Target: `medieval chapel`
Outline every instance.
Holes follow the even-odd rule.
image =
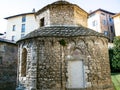
[[[18,46],[18,77],[17,82],[18,86],[16,90],[114,90],[112,84],[110,74],[110,68],[108,54],[108,39],[104,35],[97,32],[88,28],[87,27],[87,21],[88,13],[81,8],[77,5],[69,2],[60,0],[46,6],[41,9],[35,13],[35,15],[36,19],[39,24],[39,28],[30,33],[23,38],[17,42]]]

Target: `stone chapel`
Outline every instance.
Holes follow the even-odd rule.
[[[102,34],[88,28],[87,27],[87,21],[88,13],[81,8],[77,5],[66,1],[57,1],[44,7],[37,12],[35,14],[36,19],[39,24],[39,28],[30,33],[23,38],[17,42],[18,46],[18,73],[17,78],[18,76],[17,82],[18,88],[17,86],[16,90],[114,90],[111,80],[110,73],[110,68],[108,54],[108,39]]]

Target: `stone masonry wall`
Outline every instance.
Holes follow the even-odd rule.
[[[60,46],[59,41],[58,41],[54,39],[46,39],[45,41],[43,40],[39,40],[38,43],[39,47],[38,45],[39,49],[38,50],[39,54],[38,55],[39,57],[37,65],[38,65],[37,72],[38,73],[37,78],[37,90],[48,90],[46,89],[53,90],[65,90],[65,80],[66,82],[65,73],[66,73],[65,70],[65,62],[63,57],[65,57],[61,54],[63,54],[63,48],[64,47]]]
[[[87,27],[87,13],[85,12],[81,9],[76,6],[69,4],[71,5],[64,5],[60,4],[62,5],[55,5],[51,6],[50,11],[50,24],[53,25],[79,25],[77,26],[81,25]]]
[[[75,25],[74,22],[74,10],[73,6],[69,5],[54,5],[50,7],[50,24],[53,25]]]
[[[85,80],[85,87],[86,89],[84,90],[114,90],[113,87],[111,80],[110,73],[110,69],[108,55],[107,40],[103,38],[95,37],[84,37],[80,38],[76,38],[76,40],[74,39],[75,41],[70,42],[68,48],[68,52],[69,52],[67,56],[69,56],[69,58],[67,57],[68,60],[73,59],[82,59],[84,64],[85,78],[86,82]]]
[[[20,47],[18,51],[19,58],[18,67],[19,65],[18,72],[18,85],[20,89],[25,90],[23,89],[31,90],[36,89],[36,78],[37,70],[36,72],[37,68],[37,46],[35,45],[37,45],[35,41],[34,40],[30,40],[26,42],[22,42],[20,46],[18,47]],[[21,70],[22,66],[21,67],[22,63],[22,52],[24,48],[27,50],[27,58],[26,62],[27,60],[26,67],[26,76],[21,76],[22,74]]]
[[[15,90],[16,86],[16,82],[17,72],[17,45],[8,43],[0,42],[0,90]]]
[[[50,10],[48,9],[46,10],[42,12],[40,12],[42,13],[36,16],[36,20],[39,25],[40,28],[40,19],[44,18],[44,22],[45,26],[49,26],[50,24]]]
[[[44,19],[44,24],[45,26],[60,25],[76,25],[80,26],[81,25],[87,27],[87,13],[81,9],[76,6],[70,4],[66,5],[67,4],[63,5],[65,4],[61,4],[57,5],[52,5],[50,6],[46,9],[40,12],[40,14],[36,15],[36,19],[39,24],[40,24],[40,21],[43,17]]]
[[[67,70],[69,63],[68,65],[69,60],[74,59],[72,60],[81,59],[83,60],[84,72],[84,79],[85,77],[84,89],[79,89],[82,90],[114,90],[112,84],[110,74],[110,70],[108,57],[107,40],[107,39],[99,37],[94,36],[84,37],[80,36],[82,37],[61,38],[47,38],[47,37],[31,39],[24,41],[21,42],[19,51],[20,53],[23,48],[26,48],[28,52],[27,65],[27,73],[26,77],[22,77],[19,75],[19,84],[23,85],[25,89],[32,90],[78,90],[77,88],[68,88],[67,84],[70,77],[68,69]],[[19,69],[19,73],[20,73],[21,73],[20,67]],[[20,62],[18,63],[21,63],[21,59]]]
[[[78,6],[74,6],[74,23],[79,26],[80,25],[85,26],[83,27],[87,27],[87,20],[88,14],[82,10],[83,9],[76,7]]]

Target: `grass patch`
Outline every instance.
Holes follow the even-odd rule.
[[[112,73],[111,77],[112,79],[113,84],[115,88],[115,90],[120,90],[120,73]]]

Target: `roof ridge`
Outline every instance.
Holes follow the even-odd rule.
[[[90,15],[98,11],[102,11],[107,13],[112,14],[114,15],[115,13],[108,11],[100,8],[98,9],[97,9],[89,13],[89,15]]]
[[[65,0],[58,0],[58,1],[51,3],[54,4],[73,4]]]

